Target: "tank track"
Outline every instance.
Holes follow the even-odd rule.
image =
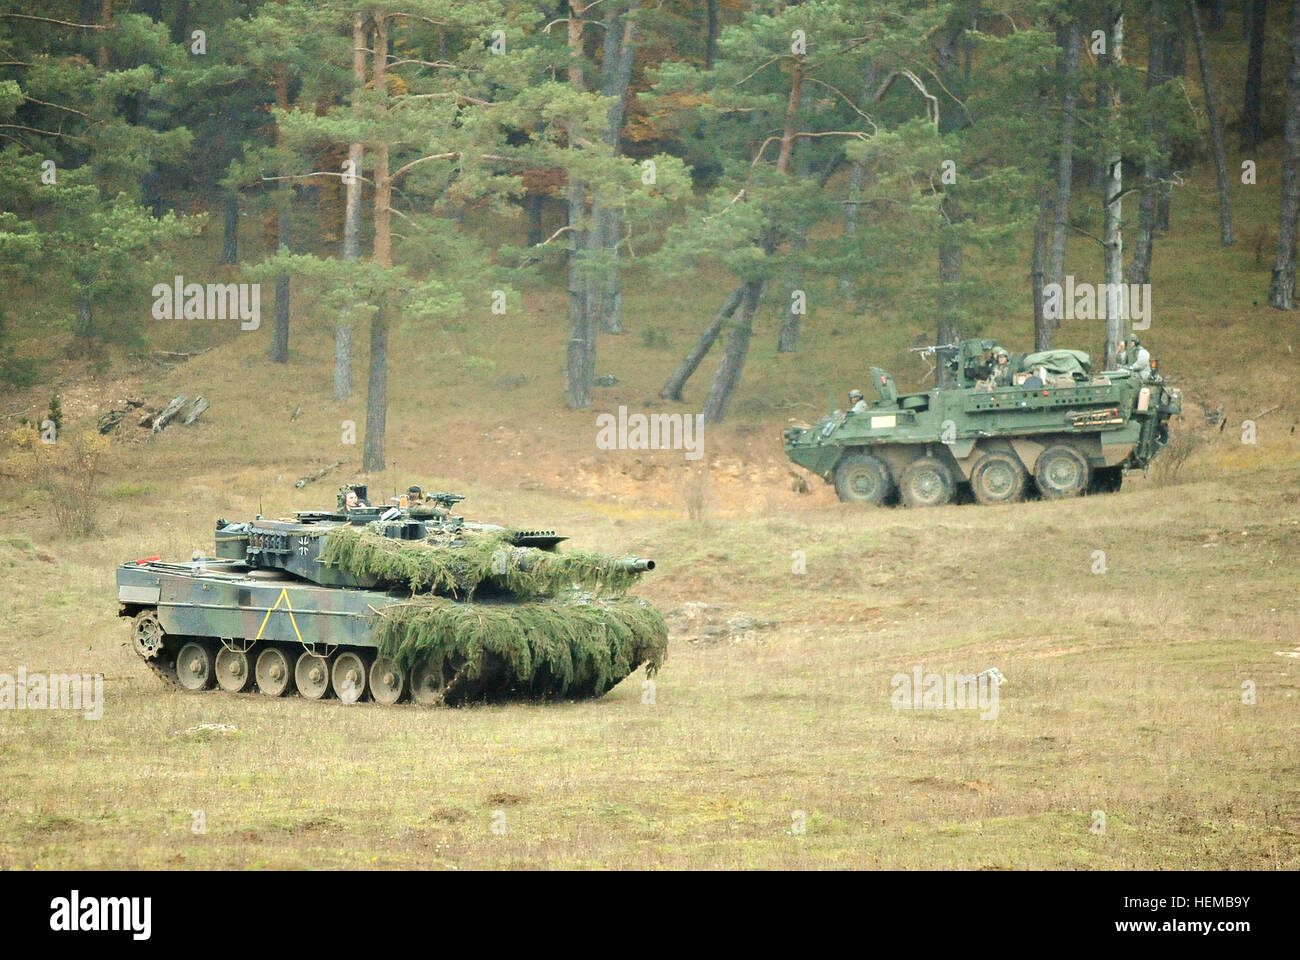
[[[502,683],[471,669],[469,662],[463,661],[457,665],[444,667],[446,678],[442,696],[437,705],[453,706],[489,699],[505,698],[510,699],[539,700],[559,698],[568,699],[583,699],[599,697],[622,681],[626,677],[611,677],[609,684],[598,689],[593,684],[573,686],[562,692],[558,687],[548,687],[544,677],[541,684],[525,690],[519,683]],[[201,690],[189,690],[181,684],[177,672],[177,657],[181,647],[192,641],[205,642],[218,649],[222,641],[213,637],[179,637],[168,634],[158,655],[150,660],[137,653],[153,674],[164,683],[169,690],[188,693],[229,693],[217,686]],[[236,696],[261,696],[254,683]],[[343,703],[332,688],[328,696],[320,698],[321,702]],[[294,688],[285,698],[309,699]],[[369,690],[363,701],[381,706]],[[408,692],[402,699],[403,705],[412,705],[414,701]],[[350,650],[357,652],[364,648],[341,647],[338,652]]]

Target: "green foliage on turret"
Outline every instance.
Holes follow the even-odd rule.
[[[443,664],[446,670],[471,683],[477,680],[520,685],[539,695],[598,696],[644,663],[650,676],[662,666],[667,646],[667,625],[657,609],[637,599],[596,600],[587,598],[520,604],[491,603],[469,604],[426,594],[375,612],[375,632],[381,654],[406,667],[419,663]],[[448,687],[448,699],[454,699],[458,691]]]
[[[449,544],[389,538],[369,529],[343,528],[329,532],[321,557],[322,561],[357,576],[373,576],[390,583],[406,585],[413,593],[432,592],[460,598],[471,597],[483,583],[522,596],[551,596],[576,587],[602,594],[620,594],[639,578],[639,573],[628,569],[622,560],[601,554],[578,552],[562,554],[513,545],[511,533],[475,534]]]

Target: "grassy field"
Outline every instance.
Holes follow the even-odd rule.
[[[127,558],[211,551],[212,521],[321,505],[360,462],[360,447],[341,442],[351,419],[362,433],[364,390],[345,404],[329,401],[331,331],[304,296],[296,300],[291,363],[273,368],[264,361],[267,333],[161,323],[149,331],[156,349],[213,347],[187,364],[116,357],[63,368],[56,383],[73,432],[125,397],[203,393],[213,405],[199,423],[150,437],[131,424],[108,450],[94,538],[58,535],[47,495],[14,477],[0,478],[0,561],[5,572],[0,671],[103,672],[107,700],[101,721],[55,712],[0,711],[0,867],[519,867],[1300,868],[1300,660],[1277,655],[1300,644],[1299,362],[1294,319],[1262,307],[1269,269],[1250,242],[1219,251],[1211,178],[1201,170],[1175,205],[1175,234],[1156,245],[1154,324],[1145,339],[1188,397],[1175,431],[1197,447],[1176,475],[1131,480],[1119,494],[1065,502],[912,511],[849,509],[820,484],[798,494],[778,442],[786,420],[812,418],[878,363],[914,386],[923,368],[904,351],[933,324],[816,299],[800,354],[776,356],[774,308],[766,307],[729,424],[709,432],[700,467],[676,455],[597,451],[593,413],[618,407],[691,411],[703,400],[712,357],[677,406],[654,399],[660,384],[725,293],[725,277],[670,283],[634,273],[627,288],[628,335],[602,339],[597,371],[619,377],[589,412],[562,409],[563,301],[554,289],[527,291],[521,316],[472,312],[444,329],[395,331],[387,472],[370,478],[379,493],[414,482],[467,494],[466,516],[558,528],[579,548],[651,556],[661,564],[638,591],[670,612],[705,603],[714,622],[751,617],[761,628],[710,638],[679,631],[652,690],[637,673],[599,701],[435,711],[170,692],[130,652],[114,599],[113,568]],[[922,672],[1002,671],[997,715],[892,708],[891,677]],[[1258,187],[1234,186],[1239,236],[1267,230],[1276,210],[1276,172],[1262,164]],[[988,319],[984,331],[1022,349],[1031,336],[1026,313]],[[3,398],[5,425],[40,412],[50,386]],[[1022,284],[1025,249],[969,268]],[[1062,328],[1057,344],[1098,350],[1101,325],[1079,321]],[[1070,254],[1079,279],[1098,280],[1100,254],[1079,241]],[[302,492],[292,482],[315,467],[348,457],[352,464]],[[1208,427],[1202,408],[1226,407],[1224,430]],[[1257,421],[1258,443],[1241,443],[1242,420]],[[668,345],[651,349],[641,334],[653,327]]]
[[[1138,481],[1119,495],[997,508],[951,506],[928,512],[850,510],[818,499],[800,510],[687,521],[678,510],[503,488],[483,502],[553,522],[584,547],[615,547],[655,556],[662,566],[641,591],[671,612],[687,601],[718,605],[720,618],[745,615],[772,626],[710,641],[676,637],[651,693],[639,672],[599,701],[427,711],[167,691],[134,658],[113,608],[112,566],[144,547],[180,555],[203,536],[214,507],[235,515],[250,504],[190,484],[119,498],[117,530],[98,542],[36,541],[14,533],[2,541],[10,629],[0,643],[0,663],[53,672],[104,672],[104,718],[36,711],[1,714],[0,863],[13,867],[813,867],[1165,867],[1294,869],[1300,865],[1300,685],[1291,651],[1300,632],[1296,563],[1300,510],[1294,453],[1285,462],[1167,486]],[[928,672],[1003,672],[996,718],[973,711],[893,710],[890,679],[919,667]],[[234,732],[189,731],[202,724],[230,724]],[[807,573],[794,574],[793,551],[803,551]],[[195,811],[202,811],[206,833],[192,833]]]

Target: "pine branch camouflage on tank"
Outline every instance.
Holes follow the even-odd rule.
[[[529,547],[514,547],[509,530],[491,534],[479,534],[450,543],[398,540],[367,529],[341,528],[328,533],[321,560],[357,576],[376,576],[388,582],[407,586],[413,593],[430,592],[469,598],[484,582],[522,596],[550,596],[577,587],[603,594],[621,594],[641,576],[616,558],[600,554],[580,552],[560,554]]]
[[[464,603],[433,595],[422,595],[375,611],[373,627],[380,654],[406,667],[424,663],[449,665],[460,677],[519,686],[537,695],[599,696],[644,663],[650,676],[663,664],[667,646],[667,625],[661,613],[643,601],[631,598],[597,600],[589,597],[521,603]]]

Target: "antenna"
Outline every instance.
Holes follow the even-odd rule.
[[[263,493],[259,492],[259,500],[258,519],[262,519],[263,515],[262,498],[262,494]]]

